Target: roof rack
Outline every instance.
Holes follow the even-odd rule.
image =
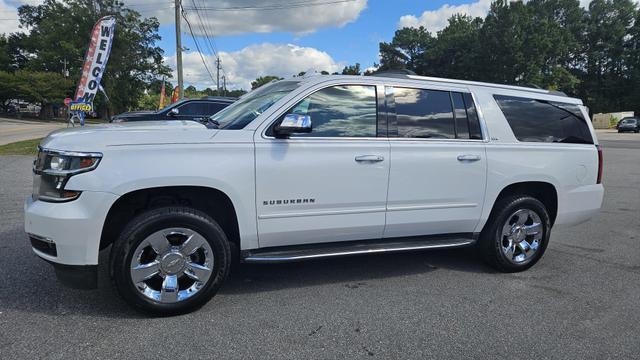
[[[465,80],[442,78],[421,76],[410,70],[406,69],[390,69],[377,72],[370,76],[374,76],[418,80],[453,83],[457,84],[466,85],[489,87],[525,91],[529,91],[559,96],[568,97],[566,93],[554,90],[547,90],[533,84],[515,85],[498,84]]]
[[[417,75],[414,71],[407,69],[390,69],[386,70],[378,71],[370,75],[371,76],[391,77],[398,78],[406,78],[409,76],[417,76]]]

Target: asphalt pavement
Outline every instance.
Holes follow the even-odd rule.
[[[116,295],[103,266],[100,274],[101,286],[96,292],[63,288],[56,280],[52,267],[32,254],[23,227],[22,202],[31,190],[30,157],[14,156],[0,157],[0,359],[90,359],[221,358],[225,359],[266,358],[306,359],[380,358],[569,359],[638,358],[640,351],[640,245],[640,135],[619,137],[613,134],[601,136],[605,161],[605,201],[603,211],[592,221],[570,228],[554,228],[545,258],[528,271],[515,274],[496,273],[479,261],[471,249],[366,256],[279,265],[242,265],[211,301],[196,313],[170,318],[148,318],[133,311]]]
[[[4,118],[0,118],[0,145],[2,145],[14,142],[38,138],[43,137],[55,130],[67,127],[66,123],[54,122],[48,122],[29,120],[25,120]]]

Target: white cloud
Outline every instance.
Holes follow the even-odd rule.
[[[429,31],[434,33],[445,28],[448,23],[448,19],[455,14],[463,14],[475,17],[485,17],[489,10],[492,0],[479,0],[476,2],[451,6],[453,5],[446,4],[435,10],[424,11],[419,17],[412,15],[405,15],[400,18],[399,24],[399,28],[408,27],[416,27],[423,26]]]
[[[341,27],[350,22],[355,21],[367,5],[367,0],[314,0],[315,5],[304,4],[300,1],[286,3],[280,0],[254,0],[239,2],[232,0],[209,1],[203,0],[184,0],[183,5],[186,15],[193,27],[194,33],[203,35],[202,24],[206,26],[209,35],[216,36],[256,32],[264,33],[280,31],[291,32],[298,34],[309,33],[324,27]],[[174,13],[173,0],[159,3],[144,3],[137,0],[122,0],[126,5],[130,3],[129,7],[147,17],[156,16],[162,25],[173,24],[175,20]],[[40,4],[44,0],[16,0],[12,1],[0,0],[0,18],[15,18],[16,21],[0,20],[0,33],[19,31],[17,19],[17,6],[24,4]],[[183,32],[188,32],[183,19]],[[200,18],[193,7],[199,8]],[[219,10],[233,8],[236,10]]]
[[[239,2],[231,0],[224,0],[212,2],[201,0],[183,1],[183,7],[195,34],[203,35],[202,25],[206,26],[206,32],[210,35],[220,36],[247,33],[266,33],[279,31],[292,32],[296,34],[302,34],[309,33],[324,27],[341,27],[357,19],[360,13],[366,8],[367,0],[327,0],[313,1],[314,5],[296,5],[292,6],[286,4],[300,4],[304,2],[296,1],[287,3],[280,0],[248,1]],[[152,7],[141,5],[137,7],[133,1],[131,7],[140,12],[145,16],[154,16],[158,18],[161,24],[170,24],[174,22],[174,12],[166,6]],[[183,27],[187,27],[183,20]],[[194,7],[199,9],[197,13]],[[124,0],[125,4],[130,1]]]
[[[290,44],[263,43],[251,45],[235,52],[219,52],[223,67],[228,80],[227,84],[228,88],[242,88],[247,90],[251,88],[250,82],[260,76],[271,75],[283,77],[289,77],[302,71],[313,69],[320,71],[325,70],[331,72],[340,71],[344,65],[335,61],[328,53],[309,47],[302,47]],[[207,87],[215,88],[216,85],[205,69],[198,53],[194,51],[183,53],[183,63],[185,82],[185,86],[193,85],[200,89]],[[215,56],[203,55],[215,80]],[[173,67],[176,62],[175,56],[165,58],[165,63]],[[172,82],[177,82],[177,74],[174,70]]]
[[[8,4],[5,0],[0,0],[0,34],[6,34],[17,31],[19,23],[18,21],[17,8]]]
[[[398,28],[409,27],[416,27],[423,26],[429,31],[434,33],[445,28],[448,24],[448,19],[455,14],[461,14],[468,15],[472,17],[485,17],[489,10],[491,3],[495,0],[479,0],[474,2],[452,6],[453,5],[446,4],[435,10],[429,10],[425,11],[419,16],[409,15],[405,15],[400,18]],[[584,8],[588,8],[591,0],[580,0],[580,5]],[[632,0],[637,3],[640,3],[640,0]]]

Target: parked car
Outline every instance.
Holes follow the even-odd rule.
[[[637,118],[631,117],[627,117],[629,118],[623,118],[618,124],[617,128],[619,133],[621,133],[627,131],[632,131],[636,133],[640,132],[640,124]]]
[[[25,203],[25,225],[34,253],[53,264],[61,282],[75,287],[96,288],[100,249],[110,249],[109,271],[121,296],[134,307],[155,314],[174,314],[192,311],[207,302],[223,284],[235,260],[250,263],[274,263],[361,254],[472,246],[499,272],[522,272],[537,263],[545,252],[553,226],[583,223],[599,211],[603,200],[602,157],[594,131],[581,100],[547,90],[437,78],[389,75],[385,76],[309,76],[277,81],[259,88],[212,117],[211,126],[189,121],[140,122],[56,131],[42,141],[34,166],[34,190]]]
[[[217,97],[212,96],[195,99],[184,99],[157,111],[141,111],[127,112],[116,115],[111,118],[111,122],[139,121],[160,120],[193,120],[201,122],[233,103],[238,99],[229,97]]]

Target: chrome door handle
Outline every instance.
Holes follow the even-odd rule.
[[[355,161],[358,162],[380,162],[384,160],[384,157],[379,155],[360,155],[355,157]]]
[[[478,161],[482,158],[478,155],[458,155],[457,158],[458,161],[465,162],[473,162]]]

